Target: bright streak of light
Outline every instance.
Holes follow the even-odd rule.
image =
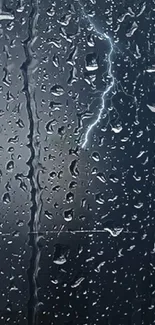
[[[109,78],[111,79],[111,83],[110,84],[101,95],[101,100],[102,102],[101,107],[99,110],[97,117],[94,122],[91,123],[88,127],[84,137],[84,140],[81,146],[83,148],[85,148],[89,140],[89,136],[92,130],[100,121],[102,117],[103,112],[105,108],[105,101],[106,95],[108,95],[114,86],[115,82],[114,76],[112,72],[112,55],[114,51],[114,48],[112,40],[107,34],[103,32],[103,33],[99,31],[92,21],[88,14],[86,14],[83,4],[79,1],[78,2],[79,4],[83,14],[85,18],[90,24],[96,35],[103,39],[105,39],[109,42],[110,48],[110,50],[108,54],[108,70],[107,70]]]

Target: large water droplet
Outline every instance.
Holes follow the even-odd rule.
[[[9,193],[7,192],[3,194],[5,195],[2,196],[2,200],[4,204],[9,204],[11,202],[11,198]]]
[[[62,86],[58,85],[54,85],[51,89],[52,90],[50,90],[53,95],[58,96],[62,96],[64,93],[64,88]]]
[[[85,65],[86,67],[87,72],[88,71],[94,71],[98,69],[98,65],[96,55],[95,53],[89,53],[91,54],[87,54],[86,59]]]
[[[12,172],[14,168],[14,160],[13,162],[12,160],[8,162],[6,168],[8,172]]]

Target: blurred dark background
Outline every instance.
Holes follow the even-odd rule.
[[[0,180],[1,202],[0,227],[0,324],[45,325],[151,325],[155,323],[154,311],[155,303],[155,256],[154,219],[155,203],[154,195],[155,175],[154,141],[155,113],[154,91],[155,59],[154,45],[155,39],[155,0],[133,2],[128,0],[115,1],[89,0],[83,2],[60,0],[1,0],[0,7],[0,104]],[[81,148],[88,127],[96,118],[102,104],[101,97],[109,82],[108,69],[109,41],[98,36],[90,24],[90,20],[100,32],[110,36],[114,46],[112,58],[112,72],[115,78],[115,85],[106,99],[105,108],[101,121],[90,133],[88,142],[85,148]]]

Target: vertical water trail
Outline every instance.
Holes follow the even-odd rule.
[[[36,70],[38,62],[36,58],[36,52],[32,49],[37,39],[38,29],[37,31],[37,26],[39,14],[39,0],[30,0],[31,7],[31,11],[28,18],[28,35],[27,39],[23,41],[23,45],[25,56],[26,58],[21,67],[22,72],[23,76],[23,82],[24,84],[23,91],[26,97],[26,107],[28,118],[29,125],[29,129],[27,137],[28,141],[27,146],[29,148],[30,156],[26,164],[28,165],[29,169],[27,177],[28,177],[30,185],[30,199],[31,201],[29,227],[29,245],[32,251],[30,260],[30,264],[27,272],[29,284],[29,300],[27,305],[28,311],[28,325],[37,325],[37,312],[39,304],[38,297],[38,289],[37,280],[39,267],[40,255],[41,254],[38,242],[39,242],[39,237],[38,233],[40,228],[40,216],[42,208],[41,189],[39,182],[39,174],[40,146],[38,126],[38,122],[37,107],[35,99],[35,91],[36,83],[34,77],[34,73]]]

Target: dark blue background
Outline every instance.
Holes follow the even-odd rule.
[[[91,0],[83,3],[84,11],[78,1],[21,0],[17,1],[6,0],[1,2],[2,12],[0,16],[0,99],[0,179],[1,203],[0,226],[0,324],[97,325],[127,325],[154,324],[155,291],[154,234],[154,213],[155,209],[154,190],[155,174],[154,141],[155,114],[149,107],[154,107],[154,75],[155,67],[154,38],[155,4],[154,0],[142,1],[111,1]],[[109,35],[114,45],[112,60],[112,69],[115,79],[115,86],[107,98],[104,113],[101,121],[92,131],[85,149],[80,148],[88,127],[95,119],[101,106],[101,96],[109,81],[107,77],[107,56],[110,49],[107,41],[98,37],[89,22],[88,16],[99,31]],[[86,70],[86,60],[91,53],[96,59],[99,69],[92,71]],[[131,34],[134,25],[137,29]]]

